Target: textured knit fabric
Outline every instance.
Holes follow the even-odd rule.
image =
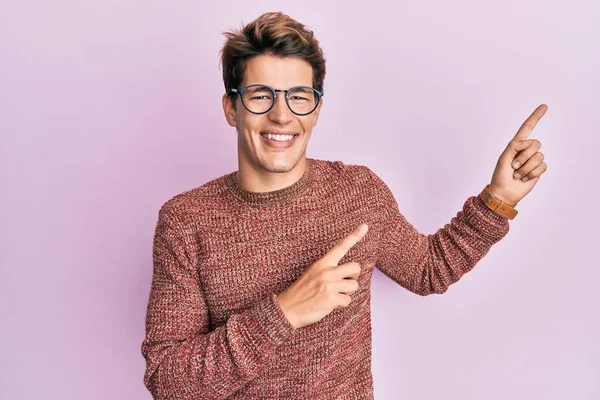
[[[148,363],[143,382],[156,399],[372,399],[374,395],[371,366],[370,280],[375,266],[405,289],[423,296],[443,293],[475,265],[509,230],[508,219],[487,208],[477,194],[466,199],[463,207],[451,221],[434,234],[421,234],[403,216],[391,191],[375,173],[365,166],[307,158],[307,168],[301,179],[284,189],[263,193],[248,192],[239,184],[235,171],[171,198],[161,207],[155,232],[153,252],[154,267],[146,319],[146,334],[140,350]],[[363,222],[369,223],[369,231],[339,262],[355,261],[361,263],[360,286],[348,307],[336,309],[317,323],[296,329],[286,319],[275,296],[287,288],[339,241]]]

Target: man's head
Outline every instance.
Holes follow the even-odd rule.
[[[221,62],[226,93],[223,97],[223,107],[227,121],[238,132],[238,157],[240,165],[259,172],[290,172],[305,159],[307,145],[323,104],[322,96],[325,71],[325,60],[321,49],[312,32],[285,14],[279,13],[265,13],[239,30],[226,32],[227,39],[221,51]],[[269,137],[269,133],[291,133],[295,135],[290,143],[277,141],[287,137]],[[288,102],[283,90],[296,89],[288,94]]]

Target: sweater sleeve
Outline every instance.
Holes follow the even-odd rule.
[[[376,265],[379,270],[403,287],[419,295],[441,294],[447,291],[448,287],[459,280],[462,276],[473,268],[488,252],[493,244],[501,240],[509,231],[508,218],[496,213],[485,205],[479,195],[468,197],[460,211],[442,228],[438,229],[435,234],[422,234],[400,213],[397,202],[389,188],[376,174],[369,170],[375,190],[375,196],[380,203],[381,237]]]
[[[163,207],[159,213],[153,244],[153,272],[145,325],[145,337],[140,348],[147,364],[143,382],[155,399],[217,399],[226,398],[255,378],[275,353],[275,349],[294,333],[295,329],[288,321],[280,307],[275,294],[269,294],[250,307],[229,317],[226,323],[210,331],[209,310],[203,294],[196,265],[193,247],[183,245],[191,238],[182,235],[175,220],[170,217]]]

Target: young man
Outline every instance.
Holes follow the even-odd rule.
[[[375,266],[403,287],[419,295],[442,294],[465,274],[508,232],[515,204],[531,190],[546,168],[538,152],[540,141],[524,141],[545,110],[545,104],[537,109],[502,154],[491,182],[480,194],[469,197],[452,221],[434,234],[422,235],[403,217],[389,188],[369,167],[307,158],[306,149],[322,108],[325,61],[317,40],[303,25],[280,13],[266,13],[239,31],[228,32],[222,52],[223,75],[226,92],[222,100],[226,121],[238,131],[238,170],[171,198],[160,209],[153,247],[154,267],[142,352],[148,364],[143,382],[156,399],[233,399],[266,398],[293,399],[373,399],[371,367],[370,283]],[[515,158],[524,165],[517,171],[531,180],[516,179],[512,162]]]

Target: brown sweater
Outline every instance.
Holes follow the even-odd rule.
[[[248,192],[238,183],[235,171],[171,198],[159,210],[153,250],[154,268],[146,320],[146,335],[140,350],[148,363],[143,382],[156,399],[372,399],[370,293],[370,282],[375,266],[407,290],[423,296],[443,293],[473,267],[509,230],[508,219],[487,208],[477,194],[470,196],[454,218],[434,234],[421,234],[402,216],[392,193],[383,181],[366,166],[307,158],[307,170],[299,181],[283,189],[265,193]],[[356,261],[361,264],[360,286],[348,307],[335,310],[317,323],[296,329],[286,319],[275,297],[293,283],[313,263],[323,256],[333,245],[363,222],[369,223],[369,232],[340,262]]]

